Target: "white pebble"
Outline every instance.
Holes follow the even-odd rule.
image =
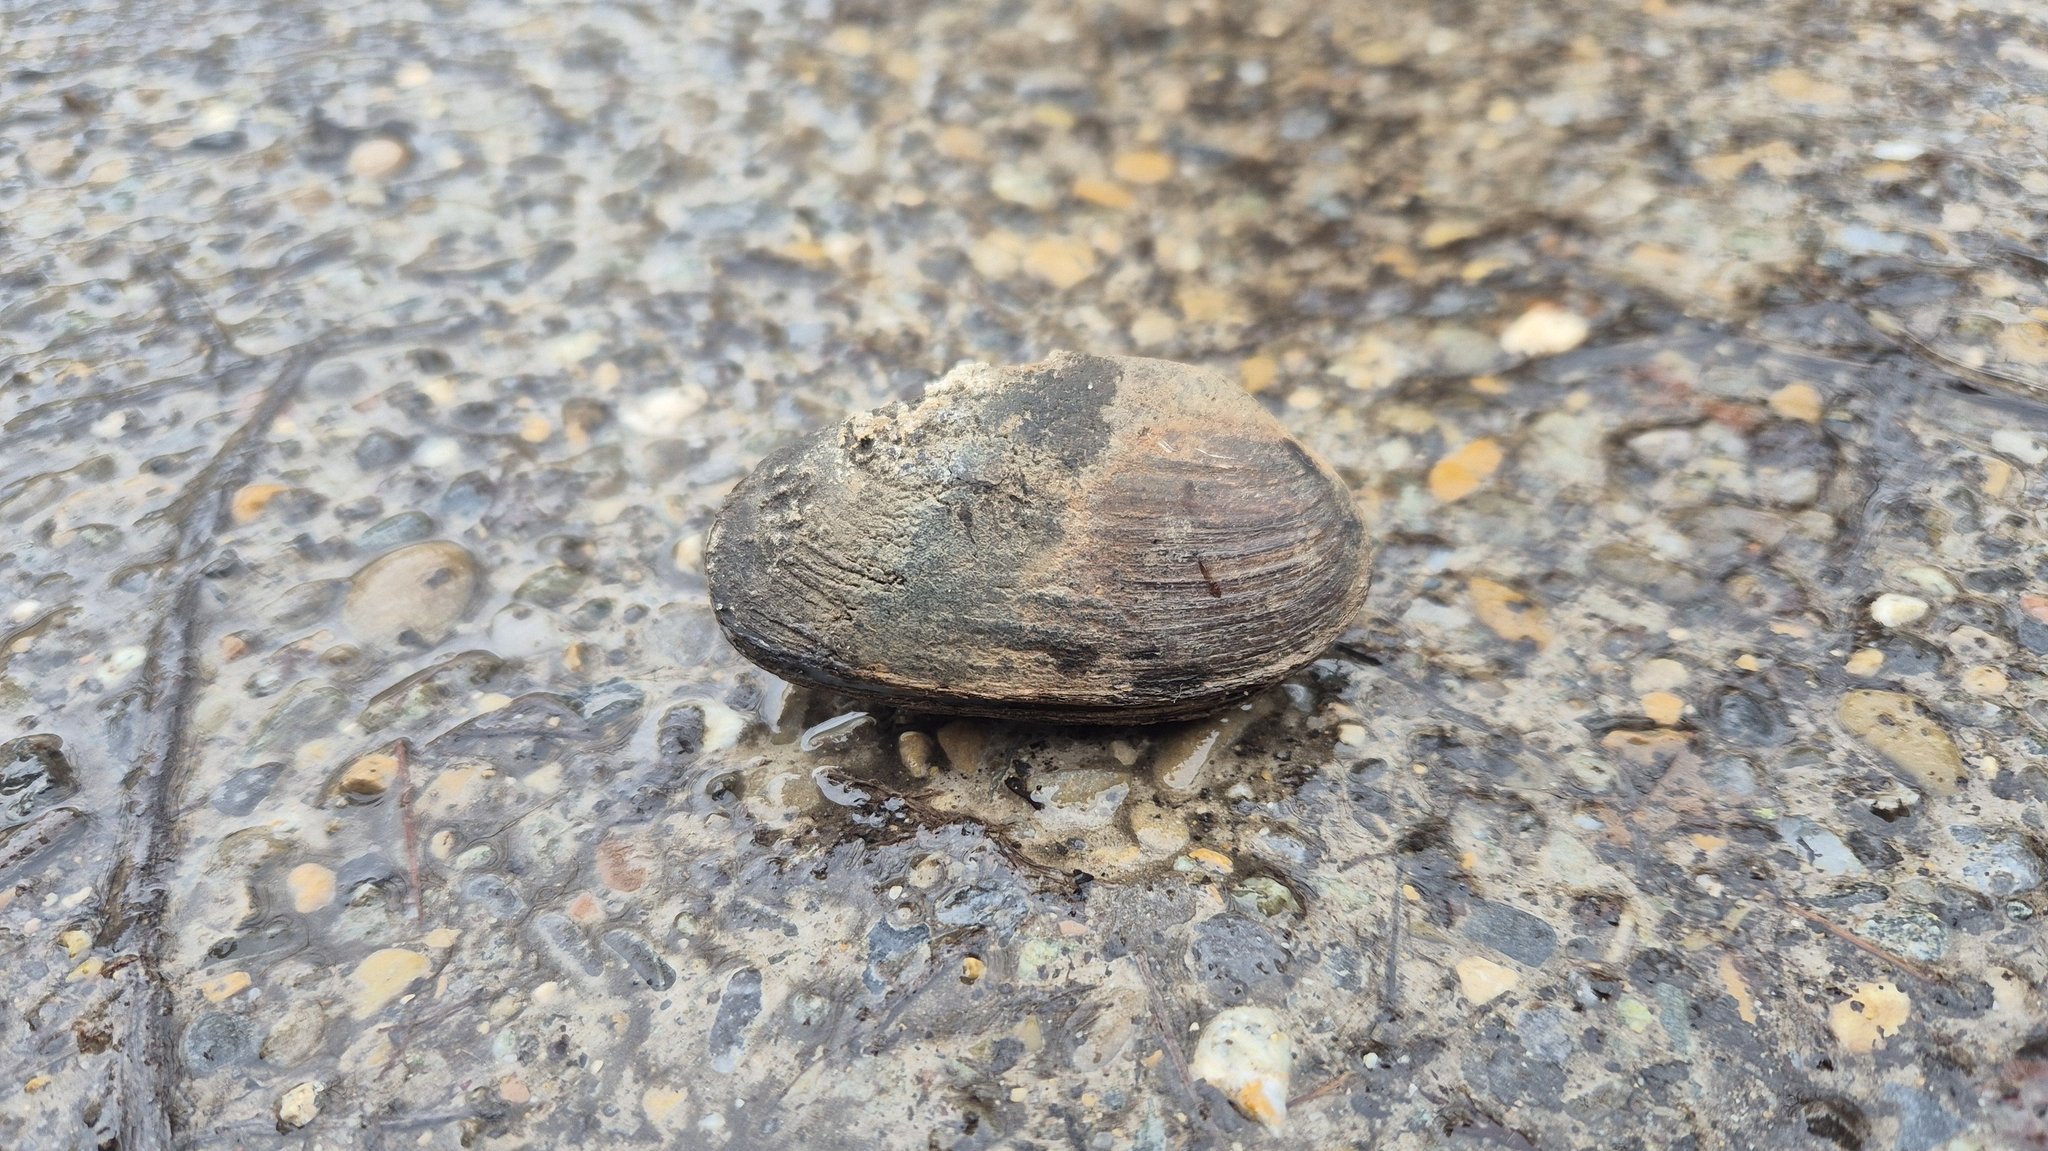
[[[416,448],[413,456],[414,462],[427,469],[441,469],[450,467],[459,462],[462,456],[462,445],[452,437],[436,436],[423,440]]]
[[[1870,615],[1875,621],[1886,628],[1897,628],[1914,622],[1926,616],[1931,607],[1926,601],[1916,597],[1892,593],[1886,593],[1877,597],[1870,606]]]
[[[1274,1130],[1284,1125],[1294,1053],[1292,1041],[1279,1015],[1268,1007],[1238,1006],[1219,1012],[1202,1030],[1189,1065],[1190,1074],[1217,1087],[1241,1112]]]
[[[294,1129],[306,1127],[320,1113],[317,1099],[319,1088],[317,1083],[306,1081],[298,1084],[284,1093],[277,1104],[277,1115],[281,1124]]]
[[[1995,451],[2012,457],[2031,466],[2037,466],[2048,461],[2048,445],[2020,430],[2011,427],[1992,432],[1991,445]]]
[[[111,687],[123,680],[131,673],[143,666],[147,657],[147,649],[139,646],[131,646],[114,650],[97,670],[97,678],[103,683]]]
[[[1901,578],[1940,599],[1952,599],[1960,594],[1960,589],[1946,573],[1937,568],[1924,565],[1917,565],[1898,572]]]
[[[1510,324],[1501,334],[1500,343],[1503,350],[1512,355],[1523,356],[1539,356],[1554,355],[1572,350],[1584,342],[1590,334],[1590,323],[1586,318],[1555,304],[1539,303],[1528,310]]]
[[[746,729],[748,721],[745,715],[721,704],[705,701],[699,703],[705,722],[702,750],[706,752],[722,751],[736,745]]]
[[[651,436],[672,436],[682,431],[691,417],[704,407],[709,397],[705,389],[695,384],[683,384],[646,395],[627,405],[622,414],[622,424],[636,433]]]
[[[353,175],[372,180],[383,180],[395,175],[404,167],[408,159],[407,149],[398,141],[383,137],[373,137],[362,141],[353,148],[348,159],[348,168]]]

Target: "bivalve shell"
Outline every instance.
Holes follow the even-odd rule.
[[[929,387],[921,403],[888,405],[772,452],[730,495],[706,539],[706,568],[716,615],[730,641],[750,659],[785,679],[920,711],[1087,722],[1145,722],[1198,714],[1248,694],[1314,661],[1351,622],[1366,593],[1370,543],[1347,487],[1233,381],[1207,370],[1156,360],[1057,353],[1040,363],[1009,368],[965,364]]]

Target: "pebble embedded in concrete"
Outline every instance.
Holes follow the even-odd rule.
[[[1896,593],[1885,593],[1875,598],[1869,609],[1873,620],[1885,628],[1900,628],[1926,617],[1932,606],[1926,601],[1917,597]]]
[[[1211,1018],[1203,1027],[1188,1063],[1189,1074],[1216,1087],[1240,1112],[1275,1131],[1285,1126],[1294,1055],[1293,1040],[1280,1013],[1264,1006],[1246,1005],[1227,1008]]]
[[[320,1111],[318,1100],[320,1084],[310,1081],[303,1081],[293,1086],[279,1098],[276,1108],[276,1114],[281,1128],[297,1129],[306,1127],[317,1117]]]
[[[470,608],[482,580],[475,559],[467,549],[449,541],[428,541],[399,548],[373,560],[352,577],[342,613],[350,629],[364,642],[389,643],[409,637],[424,643],[436,643]]]

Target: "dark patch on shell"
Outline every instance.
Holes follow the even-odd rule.
[[[1369,547],[1348,490],[1234,383],[1208,371],[1161,361],[1058,354],[1035,366],[957,369],[916,405],[891,404],[774,452],[734,490],[710,532],[706,567],[718,620],[739,651],[782,677],[916,710],[1084,721],[1137,721],[1193,715],[1244,695],[1313,661],[1349,623],[1364,595]]]

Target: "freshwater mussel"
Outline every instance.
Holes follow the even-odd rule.
[[[707,538],[707,574],[716,615],[729,640],[749,659],[785,679],[908,710],[1075,722],[1147,722],[1196,715],[1245,696],[1313,662],[1352,621],[1366,593],[1371,544],[1347,487],[1232,380],[1208,370],[1158,360],[1057,353],[1039,363],[1006,368],[966,364],[929,386],[921,402],[888,404],[774,451],[730,493]]]

